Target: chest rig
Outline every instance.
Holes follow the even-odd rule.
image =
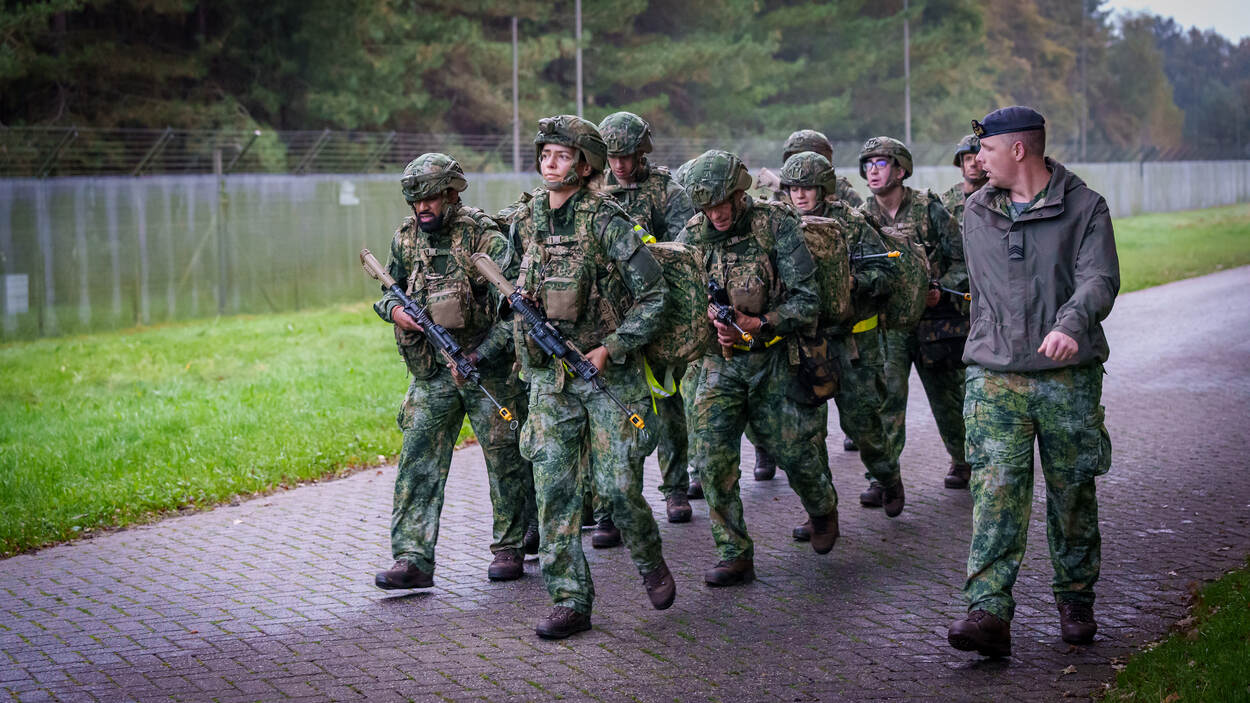
[[[407,294],[419,304],[426,306],[435,322],[451,331],[461,343],[477,344],[484,337],[493,321],[487,287],[468,259],[476,249],[482,225],[474,216],[482,213],[469,208],[461,207],[448,215],[453,218],[448,227],[448,235],[435,240],[413,222],[411,227],[405,229],[401,244],[404,261],[410,271],[407,282]]]
[[[770,252],[775,250],[776,225],[767,206],[754,205],[747,215],[746,231],[734,234],[720,241],[711,241],[706,235],[712,229],[705,219],[705,265],[710,277],[718,280],[726,289],[735,308],[747,314],[760,315],[767,311],[783,292],[778,270]]]

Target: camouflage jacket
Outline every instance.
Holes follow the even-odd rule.
[[[696,214],[687,224],[677,241],[694,245],[701,250],[709,277],[714,278],[728,291],[735,307],[745,313],[763,316],[779,336],[791,334],[813,325],[818,314],[819,294],[815,279],[815,263],[804,241],[799,216],[791,205],[773,202],[757,202],[747,195],[744,210],[728,231],[719,233],[701,212]]]
[[[943,205],[937,195],[928,190],[922,192],[903,185],[904,197],[894,218],[883,211],[875,197],[871,197],[860,209],[879,225],[893,227],[911,239],[923,245],[930,265],[931,277],[944,287],[962,291],[967,291],[967,272],[964,257],[963,240],[959,225]]]
[[[674,181],[668,170],[662,167],[648,166],[646,175],[631,185],[620,185],[610,171],[606,174],[602,191],[616,199],[636,224],[640,225],[659,241],[673,241],[694,213],[693,204],[684,189]]]
[[[510,326],[498,318],[499,296],[471,265],[470,256],[475,253],[487,253],[506,274],[515,276],[518,262],[513,249],[490,217],[480,210],[460,204],[446,213],[443,227],[437,232],[428,233],[421,230],[414,216],[407,217],[393,236],[387,268],[389,273],[416,304],[427,308],[435,322],[445,327],[466,350],[475,350],[485,360],[499,358],[510,344]],[[427,377],[442,363],[422,333],[403,330],[396,327],[397,340],[410,371],[419,377]],[[392,312],[400,303],[396,295],[388,291],[373,307],[382,320],[393,322]]]
[[[617,202],[610,197],[583,188],[562,206],[561,211],[552,212],[546,191],[526,203],[517,213],[514,224],[523,252],[517,279],[519,284],[530,296],[541,303],[552,323],[583,353],[601,345],[606,348],[613,364],[622,364],[652,338],[660,323],[667,288],[661,269],[642,240],[643,228],[633,224]],[[550,362],[527,343],[522,321],[518,317],[514,330],[519,355],[526,366],[545,366]]]
[[[965,204],[967,197],[963,189],[963,182],[961,181],[955,184],[941,195],[940,199],[943,205],[954,218],[962,227],[962,223]]]
[[[892,272],[891,260],[883,257],[866,259],[860,257],[885,253],[887,249],[878,228],[857,209],[842,201],[825,202],[814,211],[807,214],[839,220],[845,230],[847,249],[850,256],[853,281],[852,302],[857,320],[865,319],[877,313],[884,300],[888,297]]]

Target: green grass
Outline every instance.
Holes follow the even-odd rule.
[[[382,462],[397,451],[401,438],[393,420],[408,382],[389,330],[365,304],[294,313],[239,317],[0,345],[0,551],[1,556],[32,549],[105,528],[143,522],[170,511],[198,508]],[[1250,262],[1250,204],[1208,210],[1120,219],[1116,224],[1125,291]]]
[[[1250,700],[1250,560],[1247,567],[1237,570],[1210,584],[1197,593],[1190,616],[1177,623],[1177,632],[1143,652],[1134,655],[1118,676],[1104,700],[1119,703],[1142,701],[1176,703],[1242,701]]]
[[[1216,271],[1250,264],[1250,203],[1192,211],[1147,215],[1118,219],[1113,222],[1121,270],[1121,292],[1127,292]]]
[[[0,553],[6,555],[71,538],[97,529],[145,521],[167,511],[209,506],[232,498],[334,475],[350,467],[375,465],[398,451],[400,435],[394,419],[408,382],[388,326],[380,322],[369,307],[363,304],[302,313],[237,317],[114,333],[42,340],[0,347],[0,497]]]

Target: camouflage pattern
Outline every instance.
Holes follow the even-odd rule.
[[[883,211],[875,198],[870,199],[863,210],[872,218],[894,228],[912,241],[922,243],[928,258],[931,277],[945,287],[955,290],[967,290],[967,272],[964,262],[962,236],[954,220],[931,191],[920,192],[905,186],[904,197],[894,218]],[[915,326],[895,326],[887,318],[884,333],[885,350],[886,398],[883,421],[890,453],[897,462],[905,444],[905,420],[911,365],[919,359],[919,345],[932,343],[938,340],[918,338]],[[916,363],[944,444],[953,461],[961,461],[964,454],[962,367],[944,368]],[[943,293],[939,305],[925,310],[921,320],[965,319],[951,294]]]
[[[694,414],[703,374],[703,364],[701,358],[688,366],[683,376],[680,388],[681,395],[685,412],[685,423],[687,428],[688,486],[690,481],[701,481],[700,467],[702,463],[703,454],[698,450],[698,441],[700,434],[696,427]]]
[[[958,223],[962,232],[963,217],[967,195],[964,191],[964,185],[962,180],[952,186],[940,196],[941,203]]]
[[[699,250],[689,244],[672,241],[648,243],[648,249],[661,268],[668,290],[661,320],[657,333],[643,351],[654,372],[660,374],[669,368],[681,370],[689,363],[701,358],[709,338],[713,335],[711,323],[707,320],[707,278]]]
[[[641,226],[659,241],[672,241],[694,214],[694,206],[684,188],[677,183],[665,168],[651,165],[642,159],[635,174],[635,182],[628,185],[619,184],[611,171],[605,173],[603,191],[617,200],[635,223]]]
[[[684,495],[689,487],[689,434],[687,420],[686,404],[682,393],[678,392],[665,397],[653,393],[652,398],[653,408],[657,417],[656,432],[658,437],[657,448],[657,458],[661,476],[660,493],[666,497],[674,491]],[[674,376],[676,383],[681,383],[683,376],[679,373]]]
[[[788,161],[792,155],[803,152],[813,152],[823,155],[827,160],[832,161],[833,145],[825,135],[819,131],[807,129],[801,129],[790,134],[783,145],[783,161]]]
[[[788,193],[782,189],[779,174],[762,167],[759,171],[753,194],[757,199],[790,202]],[[852,207],[860,207],[865,200],[855,190],[849,180],[841,176],[836,176],[834,190],[824,198],[830,202],[839,201],[847,203]]]
[[[438,196],[448,189],[462,193],[468,186],[463,170],[459,163],[451,157],[440,153],[428,153],[420,156],[409,163],[405,168],[401,177],[401,192],[405,199],[410,203]]]
[[[836,507],[837,497],[831,482],[826,445],[827,406],[802,406],[790,397],[793,375],[791,345],[785,340],[754,351],[738,350],[726,361],[714,339],[704,358],[691,425],[695,433],[696,462],[708,504],[713,536],[721,559],[753,558],[753,544],[746,529],[739,489],[739,448],[744,429],[749,425],[763,449],[776,457],[809,514],[826,515]],[[757,203],[747,196],[728,232],[717,232],[702,213],[693,218],[679,239],[697,245],[703,252],[709,274],[724,284],[737,310],[763,316],[780,337],[790,337],[814,325],[818,304],[814,262],[802,238],[799,219],[791,207],[775,203]],[[698,163],[691,173],[699,173]]]
[[[399,348],[413,378],[397,420],[404,434],[396,481],[391,530],[393,555],[432,572],[445,484],[452,452],[466,414],[485,456],[493,508],[493,551],[521,548],[526,526],[533,518],[533,482],[530,464],[520,457],[516,435],[477,387],[457,385],[423,334],[394,327]],[[414,217],[406,218],[393,238],[388,270],[418,305],[428,306],[437,323],[459,322],[448,330],[463,347],[481,355],[482,384],[522,422],[527,414],[524,391],[512,371],[509,327],[497,319],[498,298],[467,260],[470,254],[480,252],[489,255],[503,271],[516,275],[517,263],[507,240],[482,211],[455,203],[447,205],[441,230],[429,234],[418,227]],[[374,307],[379,316],[390,323],[398,299],[389,292]]]
[[[821,188],[823,192],[821,197],[833,192],[836,176],[833,166],[827,158],[813,151],[803,151],[787,157],[780,173],[780,182],[783,188],[795,186],[814,188]]]
[[[540,171],[538,160],[544,144],[555,144],[578,149],[595,174],[601,172],[606,168],[607,147],[595,124],[574,115],[559,115],[539,120],[539,131],[534,139],[535,149],[535,170]]]
[[[598,130],[607,145],[607,156],[624,156],[650,153],[653,148],[650,125],[639,116],[631,112],[621,111],[605,117],[598,126]]]
[[[963,137],[957,145],[953,157],[953,165],[962,169],[963,155],[980,153],[980,139],[974,134],[968,134]]]
[[[862,147],[858,157],[859,170],[861,177],[867,178],[865,162],[875,157],[884,157],[893,159],[905,172],[904,178],[910,177],[913,172],[913,158],[908,148],[899,140],[884,136],[869,138]]]
[[[653,450],[657,441],[640,351],[657,329],[667,288],[658,265],[621,208],[610,198],[583,188],[553,212],[545,195],[532,200],[519,210],[514,225],[525,251],[517,279],[534,299],[546,302],[548,315],[557,301],[568,319],[553,317],[552,323],[583,353],[602,345],[610,355],[602,378],[621,400],[644,417],[646,428],[639,431],[602,391],[552,365],[551,360],[526,344],[522,320],[515,319],[514,337],[530,388],[529,419],[521,430],[521,453],[533,462],[541,538],[540,565],[553,604],[589,613],[594,599],[593,585],[580,540],[581,514],[588,483],[593,482],[604,510],[612,516],[640,574],[656,569],[662,560],[658,528],[642,493],[643,459]]]
[[[684,174],[681,184],[690,196],[693,206],[697,209],[704,209],[724,202],[737,191],[744,191],[751,187],[751,178],[746,168],[738,157],[728,152],[717,150],[708,150],[694,160]]]
[[[1100,570],[1101,546],[1094,478],[1107,472],[1111,463],[1111,442],[1105,427],[1101,398],[1103,367],[1099,364],[1023,373],[995,372],[976,366],[969,367],[964,411],[968,435],[968,459],[972,466],[973,526],[964,593],[970,609],[982,609],[1010,622],[1015,612],[1012,590],[1024,554],[1033,501],[1035,441],[1039,449],[1047,496],[1046,518],[1048,543],[1054,574],[1052,588],[1057,601],[1093,605]]]

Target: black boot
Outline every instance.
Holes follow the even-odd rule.
[[[621,535],[619,530],[610,517],[606,517],[599,521],[595,529],[592,534],[591,541],[593,548],[600,549],[616,547],[621,544]]]
[[[844,437],[843,447],[844,451],[858,451],[858,447],[855,442],[849,437]]]
[[[755,447],[755,453],[756,461],[753,472],[755,481],[767,481],[771,480],[775,477],[777,466],[775,458],[760,447]]]
[[[533,523],[528,526],[523,539],[523,549],[525,554],[532,555],[537,554],[539,549],[540,539],[539,529],[537,523]]]
[[[1061,627],[1061,636],[1064,642],[1082,645],[1092,643],[1097,630],[1097,625],[1094,619],[1092,606],[1079,603],[1059,603],[1058,607]]]
[[[698,478],[692,478],[687,493],[687,497],[691,499],[704,499],[704,491],[701,482]]]
[[[887,517],[893,518],[899,515],[903,510],[905,503],[904,488],[900,479],[892,486],[884,487],[882,497],[882,506]]]

